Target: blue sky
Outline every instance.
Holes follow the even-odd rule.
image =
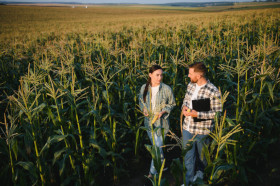
[[[232,2],[244,2],[253,1],[251,0],[0,0],[0,1],[13,2],[69,2],[88,3],[131,3],[150,4],[159,4],[175,2],[223,2],[227,1]]]

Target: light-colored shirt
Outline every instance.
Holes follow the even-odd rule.
[[[155,111],[156,99],[157,94],[159,90],[159,84],[158,86],[152,87],[151,86],[152,94],[152,100],[151,98],[152,104],[152,110]]]

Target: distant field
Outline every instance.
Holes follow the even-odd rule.
[[[163,171],[163,166],[168,168],[161,177],[154,177],[155,182],[170,186],[182,185],[186,170],[183,166],[180,121],[181,107],[189,81],[188,74],[188,67],[190,63],[202,61],[207,65],[207,77],[221,91],[223,107],[222,113],[215,118],[215,128],[211,134],[210,148],[204,148],[203,153],[208,161],[203,182],[210,185],[275,185],[279,183],[280,167],[280,119],[280,12],[279,3],[241,3],[234,6],[224,6],[197,8],[154,6],[88,6],[50,5],[0,6],[0,181],[2,185],[101,185],[129,186],[142,185],[149,181],[145,176],[149,171],[151,155],[158,160],[157,172]],[[143,128],[143,115],[139,110],[139,91],[143,84],[147,82],[148,70],[152,64],[160,64],[164,70],[163,82],[171,87],[176,99],[176,106],[170,115],[170,136],[166,137],[165,143],[174,149],[164,148],[166,161],[161,165],[159,154],[154,150],[148,151],[151,144],[146,133],[149,128]],[[151,112],[150,119],[156,114]]]
[[[148,28],[171,26],[192,22],[199,24],[204,17],[209,17],[209,20],[224,14],[229,17],[237,12],[232,10],[249,9],[249,12],[243,11],[238,13],[240,15],[249,13],[255,8],[264,8],[267,6],[276,8],[280,7],[280,3],[259,3],[245,4],[241,3],[234,6],[228,6],[206,7],[199,8],[181,7],[150,6],[146,5],[112,6],[90,5],[86,8],[81,5],[76,5],[72,9],[72,5],[54,4],[25,4],[25,6],[0,6],[0,41],[6,41],[13,38],[21,38],[25,37],[30,38],[43,34],[54,33],[60,32],[60,34],[74,32],[85,32],[93,33],[110,30],[120,30],[123,26],[130,27],[140,27],[145,26]]]
[[[93,32],[104,31],[110,29],[120,29],[123,25],[136,26],[149,24],[157,25],[161,22],[165,22],[168,23],[174,21],[174,17],[183,17],[187,14],[194,14],[191,12],[184,12],[173,10],[158,10],[140,7],[112,7],[108,6],[98,7],[90,7],[86,9],[81,7],[72,8],[70,7],[50,7],[28,6],[0,6],[0,16],[2,19],[0,20],[1,40],[4,38],[9,38],[31,34],[33,36],[41,33],[60,32],[80,32],[86,30],[89,32]]]

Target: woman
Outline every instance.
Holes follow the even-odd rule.
[[[153,141],[152,134],[153,133],[155,145],[158,147],[160,147],[163,145],[163,139],[166,135],[169,129],[169,115],[171,111],[176,104],[172,90],[168,85],[162,83],[163,73],[162,68],[158,65],[153,65],[149,70],[149,77],[147,83],[142,86],[140,91],[139,102],[140,108],[143,113],[145,117],[144,121],[145,127],[149,128],[148,135],[153,145]],[[154,174],[158,174],[155,168],[152,159],[149,175],[150,178]],[[152,132],[151,124],[153,124],[153,129],[158,127],[161,128]],[[162,161],[163,159],[163,152],[161,147],[160,150]]]

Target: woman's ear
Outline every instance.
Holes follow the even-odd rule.
[[[152,74],[153,73],[149,73],[149,77],[151,78]]]

